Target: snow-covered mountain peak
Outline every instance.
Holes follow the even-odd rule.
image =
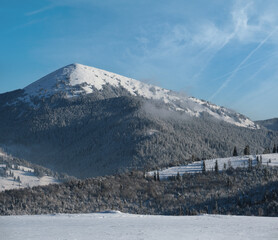
[[[205,113],[219,120],[222,120],[237,126],[257,129],[260,127],[249,119],[242,115],[228,109],[210,103],[206,101],[183,95],[166,89],[141,82],[131,78],[126,77],[110,72],[96,68],[74,63],[59,69],[53,72],[24,88],[25,96],[19,100],[27,102],[32,102],[32,97],[46,98],[51,96],[56,93],[62,93],[67,98],[76,97],[81,95],[92,94],[96,92],[104,98],[122,96],[123,93],[145,98],[146,99],[158,100],[164,102],[169,110],[196,117],[200,117]]]
[[[105,85],[109,85],[118,88],[120,87],[126,90],[132,95],[137,96],[141,96],[146,98],[161,99],[166,96],[169,90],[143,83],[134,79],[128,78],[120,75],[96,68],[83,65],[82,64],[74,63],[57,70],[53,72],[24,88],[25,92],[29,96],[39,96],[43,97],[49,96],[57,92],[65,92],[67,97],[71,97],[78,96],[84,94],[89,94],[95,91],[101,91]],[[168,99],[164,99],[166,103]]]

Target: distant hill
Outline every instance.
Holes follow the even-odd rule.
[[[278,118],[274,118],[272,119],[257,121],[255,122],[258,124],[265,127],[266,128],[273,131],[278,131]]]

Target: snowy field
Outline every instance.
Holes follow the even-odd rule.
[[[0,216],[0,225],[1,239],[10,240],[20,240],[24,239],[33,240],[44,240],[48,239],[55,240],[65,240],[69,239],[82,240],[103,239],[101,240],[112,239],[124,239],[128,240],[135,239],[157,239],[161,240],[178,239],[192,239],[239,240],[256,239],[260,240],[277,239],[278,233],[278,218],[262,217],[232,216],[209,215],[193,216],[158,216],[146,215],[148,216],[126,214],[115,212],[109,213],[80,214],[68,215],[47,215],[25,216]]]
[[[233,168],[242,167],[248,167],[248,162],[249,158],[252,159],[252,163],[254,167],[257,163],[256,159],[256,155],[252,155],[248,156],[243,156],[224,158],[220,158],[205,160],[206,170],[206,171],[210,171],[214,169],[216,160],[217,160],[219,168],[220,171],[224,169],[224,165],[225,163],[227,169],[228,168],[230,164]],[[186,173],[195,173],[202,172],[202,161],[196,161],[196,162],[183,166],[178,166],[165,169],[159,171],[160,180],[161,179],[166,179],[167,177],[176,176],[178,172],[181,176],[182,175]],[[262,164],[265,165],[274,166],[278,167],[278,153],[274,153],[276,154],[269,154],[257,155],[258,157],[262,156]],[[154,174],[153,170],[152,172],[149,172],[150,176]]]

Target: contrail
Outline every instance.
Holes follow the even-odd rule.
[[[264,70],[262,69],[265,69],[268,64],[269,66],[269,63],[267,62],[259,68],[256,72],[247,79],[243,81],[241,81],[241,83],[234,88],[231,92],[234,92],[241,88],[243,85],[252,80],[262,71]]]
[[[233,34],[230,34],[221,45],[221,46],[217,48],[215,52],[209,57],[204,65],[199,72],[195,74],[192,78],[194,79],[198,78],[207,67],[210,62],[215,56],[218,52],[226,46],[233,37],[234,36],[234,32]],[[210,46],[208,46],[201,52],[205,52],[209,50],[210,48]],[[197,55],[197,56],[202,54],[201,53]]]
[[[29,16],[36,15],[36,14],[44,12],[55,7],[53,4],[48,6],[35,10],[34,11],[25,13],[25,16]]]
[[[276,55],[278,55],[278,52],[274,52],[274,53],[264,57],[260,58],[259,58],[256,60],[250,63],[245,65],[238,69],[239,70],[245,69],[264,60]],[[211,81],[215,81],[223,78],[230,75],[232,72],[233,74],[233,71],[229,71],[231,72],[228,72],[222,75],[211,80]]]
[[[209,99],[210,100],[211,100],[222,91],[223,88],[225,88],[235,75],[239,70],[249,59],[257,50],[261,48],[264,44],[274,33],[277,29],[276,27],[266,38],[262,40],[258,46],[249,53],[247,57],[241,62],[226,80],[217,90]]]

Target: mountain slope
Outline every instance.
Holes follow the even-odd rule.
[[[101,70],[77,64],[72,64],[54,72],[21,90],[0,95],[0,146],[7,152],[13,155],[58,171],[79,177],[88,177],[109,174],[134,168],[152,168],[164,166],[176,162],[184,163],[194,155],[199,158],[220,157],[230,156],[234,146],[241,150],[248,143],[253,153],[263,151],[264,147],[268,147],[274,142],[278,142],[278,134],[259,127],[245,116],[207,102],[190,97],[183,96],[174,92],[142,83],[137,81]]]

